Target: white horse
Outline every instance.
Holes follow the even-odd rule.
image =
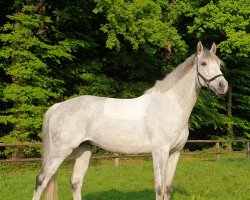
[[[170,199],[175,171],[180,152],[187,140],[188,136],[188,121],[192,110],[195,104],[199,91],[202,86],[206,87],[214,91],[217,95],[221,94],[225,94],[228,88],[228,84],[221,72],[220,66],[223,62],[215,55],[217,46],[213,44],[210,50],[204,49],[200,41],[197,46],[197,52],[180,65],[171,73],[162,80],[157,82],[154,87],[145,92],[142,96],[132,99],[119,99],[90,96],[83,96],[65,101],[54,105],[47,111],[43,125],[43,164],[41,172],[37,177],[33,200],[39,200],[43,191],[47,186],[47,191],[44,199],[53,200],[57,199],[55,181],[55,175],[60,165],[69,155],[73,154],[76,160],[71,181],[74,200],[80,200],[83,178],[88,168],[89,162],[91,155],[91,146],[95,145],[109,151],[126,154],[148,153],[152,153],[154,169],[156,200],[165,200]]]

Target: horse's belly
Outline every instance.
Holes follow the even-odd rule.
[[[144,141],[144,143],[132,141],[132,136],[128,135],[128,137],[117,137],[117,140],[113,141],[111,141],[108,143],[104,143],[103,141],[99,142],[94,142],[94,144],[108,151],[113,152],[127,154],[133,154],[146,153],[150,153],[150,148],[149,141]],[[132,144],[128,144],[129,141]]]
[[[150,152],[150,142],[148,137],[145,131],[141,120],[116,120],[118,121],[106,122],[97,128],[93,130],[91,140],[91,142],[100,147],[106,150],[114,152],[123,153],[146,153]]]

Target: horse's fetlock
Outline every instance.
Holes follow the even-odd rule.
[[[170,200],[171,198],[171,196],[173,188],[172,186],[166,186],[164,193],[164,200]]]
[[[162,188],[163,190],[162,186],[158,185],[160,186],[156,186],[155,189],[157,195],[160,196],[163,194]]]
[[[37,188],[39,187],[43,184],[44,180],[45,177],[43,172],[39,174],[36,178],[36,183],[35,190],[39,189]]]
[[[73,191],[77,190],[79,187],[80,181],[76,179],[72,179],[71,182],[71,187]]]
[[[171,186],[166,186],[166,194],[170,196],[173,190],[173,187]]]

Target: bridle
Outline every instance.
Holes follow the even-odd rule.
[[[213,81],[219,77],[223,76],[223,74],[219,74],[209,79],[205,78],[199,71],[199,66],[198,57],[196,57],[197,59],[197,68],[196,66],[197,70],[197,76],[198,82],[202,88],[203,86],[208,87],[206,88],[210,89],[209,84]],[[205,84],[206,85],[202,85],[200,81],[200,79],[201,77],[204,82]]]

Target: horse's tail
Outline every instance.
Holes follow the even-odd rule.
[[[56,104],[49,108],[45,115],[43,125],[43,137],[42,139],[43,147],[42,164],[44,168],[44,166],[48,157],[49,156],[51,143],[50,138],[51,138],[49,130],[49,122],[54,109],[60,104]],[[56,174],[52,176],[45,190],[45,200],[57,200],[57,187],[56,178]]]

